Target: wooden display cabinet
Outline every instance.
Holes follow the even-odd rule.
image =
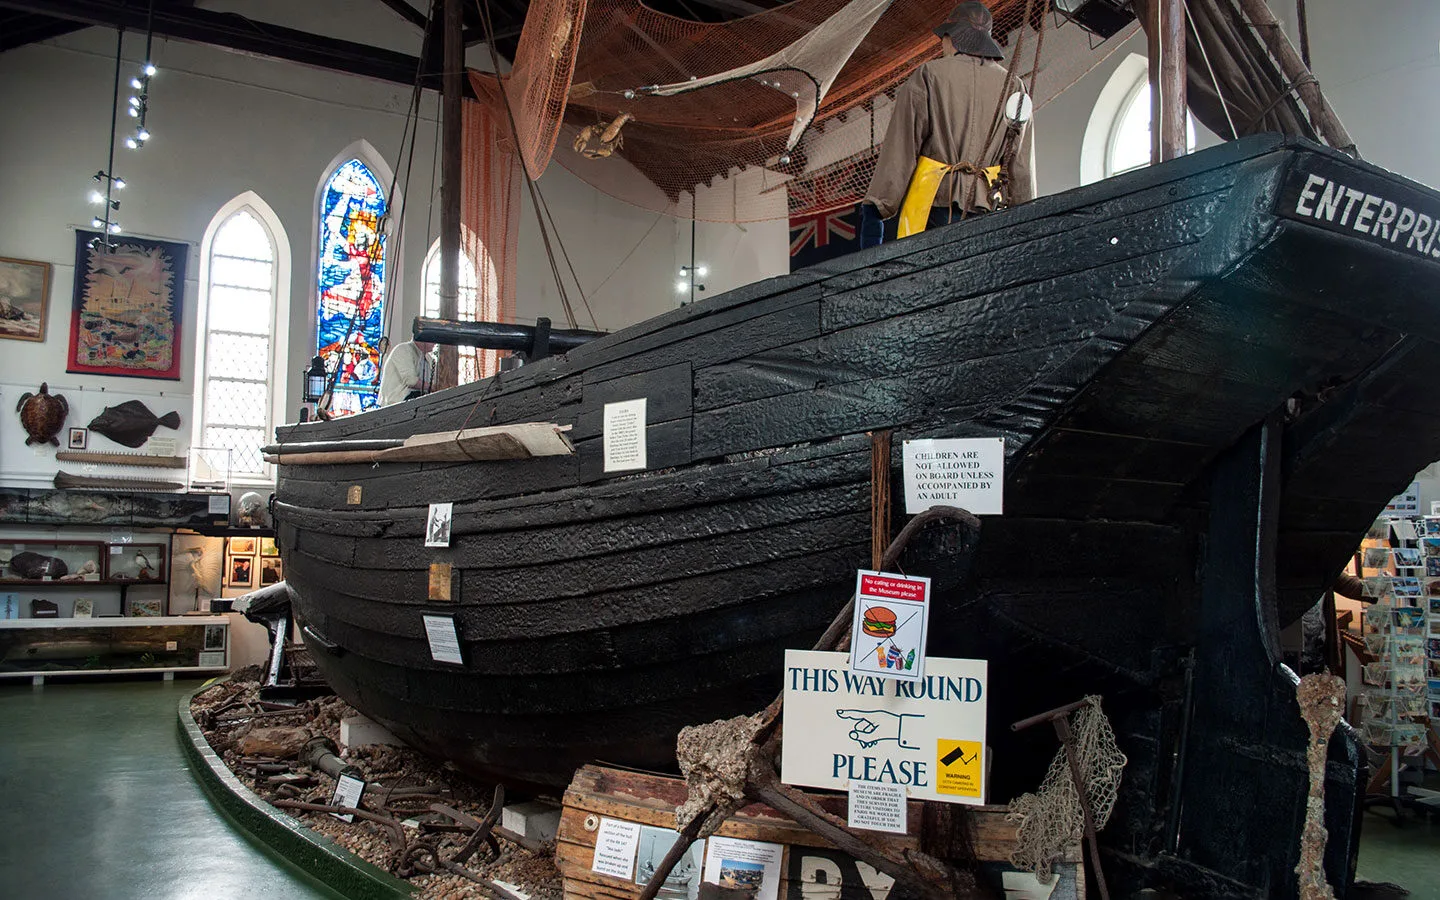
[[[37,585],[90,583],[101,582],[105,576],[104,544],[97,541],[68,541],[37,539],[0,540],[0,585]]]

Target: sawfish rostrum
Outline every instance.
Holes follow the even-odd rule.
[[[178,412],[172,411],[158,418],[142,401],[130,400],[116,406],[104,408],[103,412],[89,423],[90,429],[124,446],[138,448],[162,425],[171,429],[177,429],[181,421]]]

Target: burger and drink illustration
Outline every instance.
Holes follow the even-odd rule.
[[[929,604],[929,579],[861,570],[857,574],[855,614],[852,630],[850,669],[855,672],[909,680],[923,679],[925,643]]]

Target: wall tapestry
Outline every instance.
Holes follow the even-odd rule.
[[[0,257],[0,338],[36,341],[43,341],[47,306],[51,267],[48,263]]]
[[[67,372],[180,380],[181,319],[189,245],[117,235],[111,248],[88,246],[97,233],[77,230],[75,284],[67,365]]]

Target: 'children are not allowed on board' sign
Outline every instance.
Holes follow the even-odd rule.
[[[929,658],[924,679],[909,681],[852,673],[845,653],[787,650],[784,692],[784,728],[788,735],[804,734],[806,739],[782,743],[781,780],[787,784],[845,791],[856,781],[904,786],[909,798],[976,805],[984,803],[987,662],[983,660]]]

